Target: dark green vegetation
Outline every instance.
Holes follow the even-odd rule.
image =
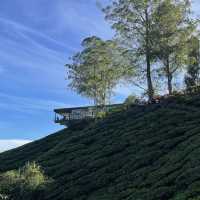
[[[56,181],[52,185],[46,199],[53,200],[158,200],[168,200],[166,199],[179,200],[198,199],[200,195],[200,96],[187,97],[181,96],[168,98],[160,104],[155,104],[144,106],[133,106],[129,111],[116,113],[97,123],[89,126],[82,130],[74,130],[66,129],[43,139],[14,150],[6,152],[0,155],[0,171],[3,172],[23,166],[25,162],[34,160],[40,164],[44,169],[46,174]]]

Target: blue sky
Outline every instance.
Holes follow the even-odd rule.
[[[62,128],[52,122],[54,117],[53,108],[85,105],[90,103],[90,102],[67,89],[67,81],[65,80],[66,72],[64,66],[68,61],[68,58],[76,52],[80,50],[80,44],[83,38],[93,35],[96,35],[105,39],[112,39],[113,33],[108,23],[105,21],[102,13],[96,5],[96,0],[1,0],[0,5],[0,103],[0,152],[2,146],[9,146],[11,142],[13,147],[17,146],[28,140],[35,140]],[[131,92],[131,88],[117,88],[117,101],[121,101]],[[197,14],[199,10],[198,0],[195,0],[194,9]],[[101,0],[102,3],[108,0]]]
[[[97,35],[105,39],[111,38],[113,33],[100,10],[96,5],[96,0],[58,0],[54,1],[44,0],[1,0],[0,7],[0,108],[0,138],[4,145],[10,140],[34,140],[63,128],[53,123],[54,114],[53,113],[53,108],[83,105],[90,103],[87,99],[82,98],[71,91],[67,88],[67,83],[65,79],[66,73],[64,66],[68,61],[68,58],[80,49],[80,44],[83,38],[93,35]],[[118,95],[122,100],[127,92],[123,90],[121,95]]]

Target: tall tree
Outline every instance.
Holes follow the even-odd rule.
[[[189,64],[187,68],[187,74],[185,76],[185,82],[186,86],[188,89],[192,87],[192,86],[196,86],[200,84],[200,46],[199,39],[196,37],[192,37],[189,44]]]
[[[154,91],[151,74],[152,49],[152,28],[153,26],[152,15],[157,7],[160,0],[112,0],[112,4],[103,9],[103,11],[106,15],[106,19],[112,22],[112,28],[116,30],[119,36],[126,41],[127,46],[133,50],[142,60],[142,56],[145,59],[146,69],[145,71],[146,75],[148,91],[149,100],[151,101],[153,99]]]
[[[93,36],[85,39],[82,43],[83,49],[82,51],[76,54],[72,58],[72,63],[66,65],[68,69],[68,78],[70,82],[69,85],[71,88],[80,94],[89,98],[93,99],[95,105],[104,105],[109,102],[110,98],[113,93],[113,90],[118,83],[119,80],[124,76],[129,73],[131,73],[130,68],[124,60],[123,53],[122,49],[117,46],[116,42],[110,40],[104,41],[97,37]]]
[[[188,42],[194,32],[195,28],[195,24],[190,18],[190,8],[191,6],[188,0],[163,0],[159,5],[154,15],[154,27],[153,32],[154,30],[153,36],[154,34],[153,43],[154,51],[158,59],[162,62],[163,66],[161,69],[162,74],[167,78],[167,85],[169,94],[172,94],[173,89],[172,82],[175,73],[185,65],[188,59],[187,57],[188,53]]]

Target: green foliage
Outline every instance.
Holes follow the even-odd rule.
[[[102,111],[101,111],[97,113],[97,118],[102,119],[106,117],[106,112]]]
[[[189,42],[189,63],[187,69],[187,74],[185,76],[185,83],[188,90],[192,87],[196,86],[200,84],[200,60],[199,39],[197,37],[193,37]]]
[[[40,166],[34,162],[32,163],[27,163],[24,167],[19,169],[20,170],[12,170],[0,175],[0,194],[2,194],[2,199],[5,198],[12,200],[30,200],[35,199],[39,200],[44,198],[44,195],[46,187],[50,182],[44,175],[42,170],[41,170]]]
[[[113,93],[113,88],[117,85],[119,80],[123,77],[127,75],[132,74],[132,70],[129,63],[124,58],[123,49],[118,46],[116,42],[112,41],[104,41],[97,37],[93,36],[85,39],[82,43],[83,49],[82,51],[74,55],[72,59],[72,63],[66,65],[68,68],[68,78],[70,82],[69,86],[79,94],[90,98],[94,100],[95,105],[104,105],[109,102],[110,98]]]
[[[127,107],[131,106],[131,105],[136,103],[137,101],[137,97],[133,95],[129,95],[125,100],[124,102],[125,106],[129,106]]]
[[[132,53],[132,57],[134,58],[134,63],[137,63],[133,67],[137,66],[138,74],[146,78],[148,90],[148,95],[150,100],[153,100],[154,90],[152,80],[152,69],[151,65],[154,60],[153,52],[152,39],[156,36],[152,34],[154,26],[153,15],[154,14],[158,4],[161,1],[157,0],[148,0],[150,1],[142,0],[112,0],[110,5],[103,9],[107,19],[112,23],[112,28],[116,30],[118,36],[120,41],[122,41],[123,45],[127,47]],[[144,67],[144,61],[146,66]]]
[[[145,103],[145,101],[143,99],[139,98],[134,95],[129,95],[125,100],[123,105],[125,106],[123,106],[125,110],[129,109],[133,106],[140,105],[144,105]]]
[[[187,64],[188,60],[188,53],[189,49],[188,42],[193,34],[196,30],[195,22],[190,18],[190,11],[191,5],[185,0],[180,0],[176,1],[170,0],[165,0],[160,3],[154,14],[154,23],[155,21],[153,32],[154,35],[153,40],[153,46],[155,55],[162,63],[160,69],[161,74],[167,78],[169,95],[172,93],[172,80],[176,72],[181,69]]]
[[[147,80],[147,93],[151,101],[155,92],[156,81],[152,82],[158,75],[161,81],[163,81],[163,77],[167,79],[167,87],[170,95],[172,94],[173,88],[173,78],[190,62],[190,58],[188,58],[188,54],[190,47],[189,42],[194,35],[197,35],[197,28],[198,20],[194,20],[191,14],[191,3],[187,0],[148,0],[150,1],[142,0],[112,0],[110,5],[103,9],[107,20],[111,21],[113,30],[115,29],[120,41],[132,53],[132,57],[134,60],[134,67],[137,66],[137,73],[139,80]],[[144,70],[144,61],[147,63]],[[155,68],[151,67],[156,63]],[[147,79],[143,79],[145,75]],[[141,85],[140,81],[139,87]]]

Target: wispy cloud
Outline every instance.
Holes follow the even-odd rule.
[[[11,64],[15,64],[19,67],[25,66],[26,67],[30,66],[35,68],[39,68],[43,63],[43,69],[49,68],[49,65],[59,65],[64,66],[65,55],[63,52],[63,48],[67,49],[68,48],[67,44],[66,46],[62,45],[62,52],[58,50],[57,46],[61,46],[59,43],[48,37],[48,36],[44,39],[42,34],[26,27],[15,22],[5,19],[0,18],[0,24],[2,28],[6,33],[6,35],[2,34],[0,35],[1,43],[4,47],[0,52],[0,57],[7,60],[9,59]],[[53,42],[53,48],[51,47]],[[14,37],[13,35],[14,32]]]
[[[0,39],[2,47],[4,47],[0,49],[0,74],[5,71],[6,75],[9,76],[9,79],[16,80],[24,83],[31,82],[32,85],[37,84],[35,81],[37,79],[42,82],[46,82],[48,88],[52,87],[52,85],[56,87],[60,84],[60,87],[64,82],[64,72],[65,74],[64,66],[69,56],[71,51],[74,51],[74,48],[67,44],[63,44],[40,32],[33,29],[20,24],[20,23],[11,20],[5,19],[0,17],[0,27],[2,31],[0,35]],[[15,71],[19,75],[15,76]],[[26,76],[23,75],[26,74]]]
[[[74,105],[68,105],[61,102],[56,101],[47,99],[45,99],[29,98],[25,97],[10,95],[2,93],[0,93],[0,100],[1,98],[0,107],[1,109],[13,112],[19,112],[29,114],[34,114],[44,112],[52,112],[54,108],[59,107],[70,107]]]
[[[31,142],[31,140],[21,140],[17,139],[3,140],[0,139],[0,152],[3,152],[11,149],[16,148],[23,145]]]
[[[61,30],[61,31],[72,30],[74,32],[79,34],[79,36],[85,37],[89,35],[96,35],[105,38],[110,38],[113,36],[113,32],[108,24],[104,19],[103,13],[101,12],[100,8],[97,8],[96,1],[97,0],[91,0],[86,3],[84,0],[76,1],[69,1],[61,0],[56,4],[56,8],[58,17],[58,21],[57,28]]]
[[[74,51],[75,50],[73,46],[63,44],[63,43],[49,36],[48,35],[34,29],[30,27],[24,25],[20,23],[13,20],[8,19],[0,17],[0,22],[6,26],[6,28],[12,27],[16,30],[14,31],[20,33],[24,35],[25,34],[31,34],[36,36],[39,37],[45,41],[52,43],[58,47],[66,49],[67,48]],[[6,29],[3,31],[7,30],[9,29]]]

